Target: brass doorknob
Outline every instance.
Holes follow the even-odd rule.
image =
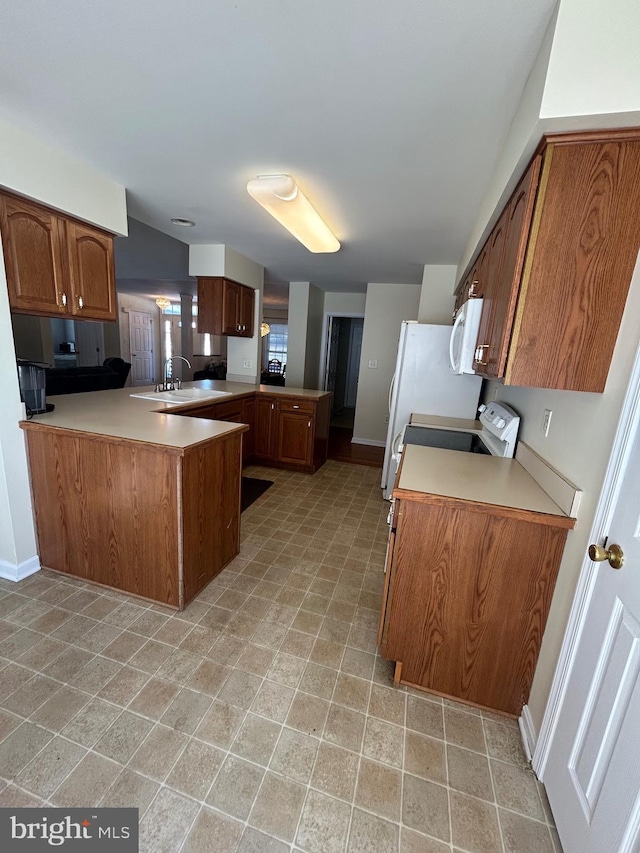
[[[624,562],[624,555],[620,546],[616,544],[611,545],[608,549],[592,543],[589,547],[588,552],[590,559],[595,562],[601,562],[607,560],[612,568],[616,569],[620,569]]]

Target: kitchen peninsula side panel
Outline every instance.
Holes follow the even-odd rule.
[[[178,455],[150,445],[70,431],[26,428],[31,481],[40,559],[43,566],[176,607],[180,604],[178,569],[179,560],[178,519]]]

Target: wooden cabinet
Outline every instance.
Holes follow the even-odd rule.
[[[198,277],[198,332],[241,337],[253,337],[254,329],[254,313],[255,293],[253,289],[225,277]]]
[[[486,281],[482,294],[485,300],[478,341],[476,369],[480,375],[514,385],[594,392],[603,392],[640,243],[640,131],[633,130],[547,135],[480,252],[461,279],[460,291],[482,252],[487,252]]]
[[[277,443],[275,457],[278,462],[287,464],[305,466],[313,466],[313,455],[314,433],[316,417],[316,404],[305,401],[295,402],[284,400],[278,403]]]
[[[239,552],[241,429],[211,441],[182,450],[76,431],[52,430],[41,424],[23,423],[26,435],[40,560],[44,566],[181,609]]]
[[[242,401],[242,414],[241,421],[249,426],[249,430],[243,434],[242,454],[244,463],[248,463],[254,455],[255,423],[255,410],[256,406],[255,397],[245,397]]]
[[[406,492],[417,497],[396,499],[389,547],[379,637],[380,651],[387,658],[397,662],[395,680],[516,716],[528,698],[568,527],[573,525],[573,519]]]
[[[47,316],[72,316],[78,319],[116,320],[115,284],[112,235],[59,214],[41,205],[11,195],[0,195],[0,219],[10,305],[15,312]]]
[[[256,424],[254,444],[254,458],[277,467],[283,467],[310,473],[318,469],[327,460],[331,394],[324,396],[317,400],[311,400],[299,397],[270,396],[261,394],[256,397]]]
[[[258,394],[255,405],[254,457],[256,461],[272,462],[275,457],[274,445],[275,441],[276,419],[276,399]]]
[[[181,416],[206,418],[248,424],[249,430],[243,434],[242,458],[245,463],[252,461],[308,473],[316,471],[327,460],[331,394],[325,394],[317,400],[294,396],[273,395],[260,392],[256,394],[203,406],[181,409],[173,412]]]

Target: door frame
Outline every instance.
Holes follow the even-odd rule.
[[[322,338],[322,348],[320,362],[320,368],[318,378],[318,388],[324,389],[328,367],[330,343],[329,336],[329,332],[331,325],[331,321],[335,318],[358,318],[364,320],[364,312],[325,312],[323,317]]]
[[[525,706],[520,722],[528,744],[535,744],[531,759],[532,767],[539,779],[544,782],[544,773],[550,756],[551,746],[568,686],[569,679],[578,650],[579,644],[598,574],[592,570],[592,562],[585,552],[571,610],[551,688],[537,740]],[[590,542],[601,543],[608,532],[619,495],[631,451],[633,441],[640,426],[640,344],[636,352],[619,419],[589,538]]]

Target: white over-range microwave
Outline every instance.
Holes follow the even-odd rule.
[[[456,315],[451,334],[449,352],[451,369],[454,374],[472,374],[476,372],[473,367],[483,303],[483,298],[469,298],[460,308]]]

